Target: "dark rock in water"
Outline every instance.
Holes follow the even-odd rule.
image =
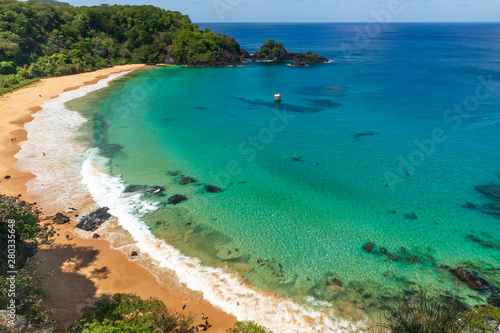
[[[206,185],[205,187],[205,191],[209,193],[218,193],[222,191],[222,189],[216,186],[212,185]]]
[[[390,255],[388,256],[390,260],[395,261],[400,261],[401,259],[401,257],[395,254],[391,253],[392,254],[388,254]]]
[[[139,192],[145,194],[162,194],[165,190],[165,188],[161,186],[157,186],[139,185],[129,185],[125,188],[124,192],[128,193],[133,192]]]
[[[500,307],[500,295],[496,294],[493,294],[489,296],[487,300],[488,304],[489,304],[495,307]]]
[[[131,256],[138,256],[138,253],[136,251],[132,251],[131,254]]]
[[[405,247],[401,247],[401,253],[405,253],[406,252],[406,248]]]
[[[395,276],[393,272],[391,271],[387,271],[383,273],[383,277],[384,276],[388,278],[394,278]]]
[[[354,134],[353,137],[356,139],[358,139],[364,136],[370,136],[379,135],[379,133],[378,132],[370,131],[369,132],[359,133]]]
[[[97,239],[101,237],[99,234],[95,233],[93,235],[94,240],[95,239]]]
[[[166,173],[172,176],[176,176],[180,174],[180,171],[178,170],[174,170],[176,171],[169,171]]]
[[[7,175],[3,178],[8,179],[12,178],[11,177],[10,175]]]
[[[307,99],[307,101],[308,101],[315,106],[323,108],[336,108],[341,106],[342,104],[334,102],[328,99]]]
[[[185,176],[181,178],[178,183],[181,185],[186,185],[191,183],[195,183],[196,181],[197,180],[193,178],[188,176]]]
[[[187,225],[185,226],[188,226],[193,225],[191,224],[193,223],[189,222],[185,224]]]
[[[452,268],[447,269],[450,273],[461,281],[467,284],[470,289],[478,291],[483,291],[491,289],[491,287],[487,281],[477,275],[475,272],[467,270],[460,266],[454,269]]]
[[[293,160],[297,162],[302,162],[303,160],[303,158],[301,157],[292,157],[292,161]]]
[[[297,67],[304,67],[306,64],[303,62],[299,61],[298,62],[294,62],[290,65],[292,66]]]
[[[494,240],[490,241],[484,240],[474,235],[470,234],[466,236],[466,238],[472,240],[472,241],[477,243],[486,248],[494,248],[498,250],[500,250],[500,242],[498,242]]]
[[[271,107],[277,109],[282,109],[289,112],[308,113],[313,113],[320,112],[325,110],[325,108],[305,106],[292,104],[288,103],[276,103],[273,101],[270,102],[257,99],[253,100],[249,100],[241,97],[237,97],[237,99],[250,105],[254,106],[263,107],[267,107],[265,108]]]
[[[416,263],[422,263],[422,262],[421,258],[416,255],[412,255],[408,257],[405,257],[404,259],[405,261],[411,264]]]
[[[109,126],[104,117],[102,114],[98,114],[96,117],[95,122],[96,127],[100,132],[100,134],[105,134],[107,131],[109,127]]]
[[[461,206],[464,208],[473,210],[477,209],[477,206],[474,204],[469,202],[465,202],[467,203]]]
[[[481,212],[496,217],[500,218],[500,184],[491,184],[487,185],[483,185],[475,186],[475,189],[489,199],[491,202],[484,205],[480,208]]]
[[[388,253],[388,250],[386,248],[382,247],[381,246],[380,251],[381,253],[385,255],[389,254]]]
[[[112,217],[108,212],[109,208],[107,207],[102,207],[89,214],[90,215],[83,216],[76,226],[78,228],[88,231],[94,231],[102,224],[106,221]]]
[[[100,149],[101,153],[107,156],[113,156],[119,151],[124,148],[122,145],[116,144],[110,144],[109,143],[101,145]]]
[[[326,285],[330,286],[335,285],[342,287],[342,283],[340,279],[330,276],[327,278]]]
[[[411,213],[409,214],[405,214],[405,217],[408,219],[414,220],[418,218],[415,213]]]
[[[391,210],[390,212],[391,214],[395,214],[398,212],[395,210]]]
[[[500,204],[500,184],[492,184],[488,185],[483,185],[475,186],[475,189],[482,194],[492,201],[495,202],[499,202]]]
[[[183,195],[177,194],[168,199],[168,204],[170,204],[175,205],[180,203],[188,199],[187,198],[187,197]]]
[[[61,213],[57,213],[57,214],[49,218],[55,223],[58,224],[64,224],[69,222],[70,220],[71,219],[67,216]]]
[[[366,252],[370,253],[374,253],[374,248],[375,244],[371,242],[369,242],[364,245],[363,244],[363,248]]]
[[[492,203],[488,203],[484,205],[483,205],[480,210],[484,213],[492,216],[500,218],[500,203],[496,204]]]
[[[208,110],[209,108],[208,107],[200,106],[199,107],[195,107],[195,109],[202,110]]]

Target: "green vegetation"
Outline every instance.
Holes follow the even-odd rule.
[[[36,274],[36,265],[27,261],[30,256],[34,254],[34,244],[28,241],[34,238],[39,231],[38,222],[38,217],[31,212],[31,205],[12,197],[0,196],[0,309],[7,309],[12,298],[15,302],[15,307],[18,321],[24,320],[32,324],[33,330],[20,329],[20,331],[28,332],[40,329],[52,331],[55,324],[48,318],[49,312],[43,310],[41,304],[46,295],[41,286],[44,279]],[[9,274],[8,271],[16,271],[18,274]],[[2,323],[0,323],[0,332],[2,329]],[[16,289],[11,289],[14,284]]]
[[[263,327],[258,325],[252,321],[240,321],[235,324],[233,328],[228,329],[226,332],[229,333],[271,333],[273,332]]]
[[[386,323],[380,326],[386,328],[395,333],[463,333],[469,321],[461,315],[461,307],[456,301],[443,297],[429,297],[424,290],[420,290],[415,297],[409,296],[394,302],[386,311]]]
[[[97,301],[93,306],[84,308],[82,317],[75,324],[71,326],[69,332],[75,333],[80,332],[141,332],[190,333],[195,332],[192,326],[193,319],[177,313],[170,312],[161,301],[154,298],[147,300],[143,300],[138,296],[131,294],[116,294],[110,299],[105,299]]]
[[[220,65],[239,62],[244,53],[232,37],[216,34],[209,30],[201,31],[197,25],[191,23],[189,17],[173,11],[169,11],[151,6],[120,6],[74,7],[48,0],[23,2],[14,0],[0,0],[0,93],[36,78],[64,75],[90,71],[115,65],[135,63],[168,63],[202,65]]]
[[[476,307],[463,312],[462,314],[466,319],[468,323],[468,327],[470,332],[494,332],[500,330],[500,308],[494,307],[490,305]]]
[[[38,217],[31,212],[28,204],[18,201],[14,198],[10,197],[0,196],[0,275],[5,276],[6,272],[15,268],[22,268],[29,256],[29,244],[25,241],[33,238],[39,230],[38,223]],[[15,263],[15,267],[8,268],[8,259],[14,259]],[[9,252],[12,257],[9,258]]]
[[[19,329],[19,332],[35,332],[41,330],[46,330],[46,332],[52,332],[55,328],[55,322],[48,318],[52,311],[47,311],[43,309],[42,304],[47,295],[41,286],[46,277],[41,278],[36,272],[36,264],[28,262],[25,267],[17,271],[15,283],[15,298],[17,321],[22,321],[24,320],[32,326],[32,330]],[[9,294],[10,290],[10,282],[6,277],[6,275],[2,275],[0,281],[0,309],[7,309],[11,298]],[[2,331],[2,323],[0,323],[0,331]],[[16,332],[15,329],[10,331]]]
[[[264,46],[268,49],[274,48],[272,47],[275,45],[275,41],[272,39],[267,39],[264,44]]]

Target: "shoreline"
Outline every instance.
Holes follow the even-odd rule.
[[[236,318],[204,300],[200,292],[188,292],[175,281],[160,283],[152,273],[133,261],[105,240],[81,238],[71,230],[76,222],[73,217],[69,224],[53,225],[57,232],[53,244],[40,246],[33,260],[38,261],[44,258],[38,268],[41,275],[53,271],[53,275],[43,284],[49,296],[44,303],[45,308],[56,310],[53,318],[57,320],[61,330],[65,329],[80,316],[81,309],[104,297],[120,292],[135,293],[143,298],[155,297],[163,301],[168,308],[183,314],[192,314],[195,326],[202,323],[201,316],[202,312],[209,317],[210,332],[224,332],[236,322]],[[25,183],[36,176],[15,169],[14,165],[17,159],[13,156],[20,150],[19,143],[28,139],[28,132],[23,128],[25,124],[33,119],[32,115],[41,109],[41,103],[56,97],[62,92],[74,90],[82,86],[96,83],[112,74],[132,69],[140,69],[149,67],[144,65],[123,65],[87,73],[44,79],[15,91],[0,96],[2,107],[2,122],[0,126],[0,193],[12,196],[20,195],[23,200],[37,202],[37,197],[28,195]],[[186,305],[186,309],[182,310],[182,305]],[[8,174],[11,179],[4,179]]]

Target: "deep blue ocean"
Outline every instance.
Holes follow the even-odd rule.
[[[203,267],[215,267],[213,277],[221,270],[236,271],[251,288],[292,298],[296,303],[322,311],[334,308],[346,320],[358,320],[367,312],[375,317],[380,305],[405,289],[421,286],[434,291],[447,291],[469,305],[486,304],[489,295],[473,291],[442,267],[462,265],[477,272],[492,284],[500,288],[500,201],[500,124],[500,24],[392,24],[388,25],[342,24],[217,24],[200,24],[200,28],[230,35],[252,54],[269,38],[281,42],[289,52],[314,51],[332,62],[295,68],[285,63],[247,63],[237,67],[217,68],[166,67],[137,71],[112,82],[109,87],[70,103],[71,110],[78,110],[94,124],[106,123],[108,127],[95,126],[91,145],[118,144],[124,148],[107,156],[110,177],[117,177],[126,184],[165,186],[166,196],[143,196],[142,200],[156,204],[160,209],[140,216],[154,234],[190,257],[198,257]],[[201,291],[210,295],[209,299],[232,313],[262,322],[273,311],[268,303],[239,308],[229,305],[243,298],[239,285],[224,280],[219,286],[227,291],[210,294],[211,285]],[[167,205],[168,196],[182,194],[189,199],[177,205]],[[178,272],[181,282],[198,277],[197,272]],[[221,193],[207,193],[204,186],[208,184],[222,188]],[[186,185],[178,184],[184,175],[197,181]],[[284,98],[280,104],[273,103],[273,94],[280,92]],[[267,257],[271,265],[257,263],[257,259]]]

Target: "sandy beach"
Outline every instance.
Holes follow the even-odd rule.
[[[143,298],[156,297],[163,301],[171,310],[193,315],[196,325],[203,323],[201,316],[202,311],[207,317],[210,324],[209,332],[224,332],[235,323],[236,318],[211,305],[208,301],[203,300],[201,293],[184,291],[175,281],[160,284],[153,275],[119,251],[111,248],[109,243],[104,240],[94,239],[83,239],[71,232],[75,222],[73,218],[70,223],[63,225],[55,225],[57,232],[54,244],[41,246],[34,260],[44,259],[39,267],[40,274],[54,272],[44,285],[49,296],[45,303],[46,309],[55,309],[54,317],[61,326],[61,332],[65,331],[70,324],[79,317],[81,309],[99,299],[117,293],[135,293]],[[124,65],[93,72],[61,77],[43,79],[25,88],[0,96],[1,113],[0,132],[0,193],[15,196],[20,194],[25,201],[36,202],[38,198],[28,195],[25,183],[35,175],[16,170],[14,166],[16,159],[14,155],[20,150],[18,143],[28,139],[23,125],[33,119],[31,115],[39,110],[42,103],[57,96],[62,92],[75,89],[83,85],[95,83],[111,74],[133,69],[145,68],[145,65]],[[181,309],[186,304],[185,310]]]

